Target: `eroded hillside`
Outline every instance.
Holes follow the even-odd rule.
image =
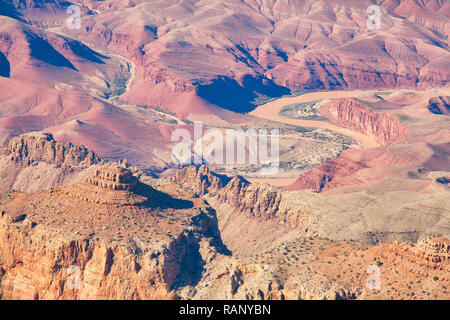
[[[122,163],[105,163],[83,147],[60,144],[47,135],[32,137],[26,135],[15,140],[14,147],[20,140],[19,154],[28,151],[20,170],[35,166],[33,159],[48,166],[41,179],[60,168],[57,164],[70,164],[75,172],[81,162],[88,173],[84,180],[46,188],[26,193],[9,190],[0,193],[0,241],[0,296],[4,299],[316,299],[409,298],[447,298],[448,272],[448,239],[427,239],[427,234],[440,234],[448,238],[448,204],[444,198],[405,200],[403,209],[399,206],[380,216],[380,203],[367,206],[363,226],[354,199],[281,191],[269,186],[252,184],[240,177],[230,177],[214,173],[205,166],[184,168],[171,178],[150,179],[137,170],[135,175]],[[395,295],[387,285],[380,291],[367,290],[365,270],[374,260],[382,260],[383,283],[395,283]],[[424,220],[429,211],[422,208],[428,204],[436,209],[433,214],[437,220]],[[340,209],[349,212],[344,219],[333,202],[340,202]],[[395,240],[418,241],[417,249],[412,243],[391,243]],[[411,282],[425,284],[419,293],[416,286],[407,285]],[[407,206],[410,213],[404,220],[400,218]],[[408,269],[399,277],[396,272],[399,267]],[[80,277],[74,288],[73,271]],[[415,207],[416,213],[411,226],[411,210]],[[394,216],[399,222],[391,223]],[[151,184],[143,183],[138,176]]]

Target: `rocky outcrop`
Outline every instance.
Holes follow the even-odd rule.
[[[103,188],[114,190],[122,190],[131,191],[135,189],[138,183],[138,179],[132,175],[130,171],[124,168],[118,167],[101,167],[103,168],[96,169],[93,176],[88,178],[87,182],[95,186],[99,186]]]
[[[56,185],[63,185],[84,181],[102,161],[96,154],[84,147],[68,143],[67,144],[56,142],[51,134],[30,133],[14,137],[7,141],[0,149],[0,189],[6,190],[33,191],[49,188]]]
[[[331,193],[345,193],[370,189],[382,192],[407,190],[424,193],[433,193],[446,191],[446,180],[439,177],[445,177],[445,172],[449,171],[448,160],[449,131],[446,116],[435,116],[427,111],[428,101],[431,94],[427,91],[412,93],[384,93],[376,96],[363,94],[359,95],[362,100],[351,98],[342,98],[323,105],[321,111],[325,113],[329,119],[343,127],[375,137],[383,146],[373,148],[344,150],[337,158],[325,162],[312,169],[302,172],[297,180],[285,189],[289,190],[313,190],[320,192],[334,189]],[[372,106],[381,112],[376,112],[364,105],[361,101],[368,101]],[[430,176],[427,174],[434,171],[441,171],[444,173]],[[402,116],[402,122],[395,116],[394,111]]]
[[[298,190],[313,190],[317,192],[321,192],[347,186],[361,186],[374,184],[381,180],[388,175],[395,176],[400,176],[402,172],[399,169],[407,164],[419,166],[423,165],[422,161],[426,161],[427,157],[425,153],[422,160],[410,152],[409,148],[397,148],[393,149],[381,148],[376,148],[365,150],[352,149],[344,150],[338,158],[327,161],[319,165],[315,168],[302,173],[295,182],[284,189],[289,191]]]
[[[217,174],[211,171],[208,166],[202,166],[198,167],[194,166],[190,166],[186,167],[181,170],[177,171],[173,179],[175,181],[179,183],[188,184],[192,189],[195,192],[199,195],[205,195],[209,193],[216,193],[226,185],[231,180],[226,176]]]
[[[202,201],[186,195],[185,200],[166,201],[170,194],[154,190],[151,201],[123,204],[114,203],[106,200],[127,200],[126,195],[132,196],[134,192],[117,189],[103,182],[95,186],[88,181],[108,180],[112,179],[118,183],[125,184],[130,181],[130,171],[107,167],[98,171],[93,178],[84,183],[67,187],[58,187],[32,194],[0,193],[0,240],[2,244],[0,251],[0,298],[5,299],[172,299],[177,297],[176,291],[180,288],[197,283],[205,263],[199,245],[211,256],[218,255],[223,251],[213,210]],[[91,201],[83,196],[87,186],[91,198],[98,196],[101,201]],[[140,197],[144,197],[145,186],[135,188]]]
[[[274,220],[294,227],[301,224],[299,218],[302,214],[302,209],[298,210],[290,208],[283,202],[283,193],[268,185],[252,184],[240,176],[229,177],[213,173],[208,167],[203,165],[199,167],[191,166],[182,169],[173,177],[174,181],[188,185],[196,192],[200,195],[206,195],[215,199],[222,204],[226,204],[238,212],[245,214],[252,217],[262,218],[264,220]]]
[[[239,176],[229,177],[215,173],[205,166],[196,167],[190,166],[181,170],[172,179],[186,187],[202,191],[201,197],[211,205],[216,212],[222,240],[232,254],[241,255],[253,254],[270,246],[289,234],[308,236],[317,236],[317,217],[312,216],[307,203],[294,203],[292,195],[267,185],[253,184]]]
[[[409,242],[403,243],[395,242],[392,244],[381,245],[385,251],[386,255],[390,255],[400,257],[404,261],[409,261],[413,265],[418,264],[433,269],[450,270],[450,242],[447,238],[427,237],[414,244]]]
[[[232,178],[230,182],[218,193],[216,195],[219,201],[229,204],[239,211],[250,215],[267,219],[277,218],[281,215],[285,213],[280,205],[282,200],[282,193],[277,191],[271,187],[252,184],[240,176],[237,176]]]
[[[74,145],[70,143],[66,144],[56,142],[52,135],[48,133],[41,134],[37,133],[31,133],[15,137],[6,142],[1,151],[2,154],[9,157],[13,161],[23,166],[28,166],[34,163],[41,162],[54,165],[58,167],[66,166],[77,167],[87,167],[99,163],[100,159],[94,153],[83,146]]]
[[[156,195],[156,190],[150,186],[141,183],[137,177],[133,176],[131,171],[116,164],[112,163],[100,167],[94,170],[93,175],[88,177],[85,182],[78,183],[67,187],[62,190],[53,188],[49,191],[53,194],[58,194],[62,192],[69,197],[71,197],[76,201],[84,201],[97,204],[112,205],[118,207],[144,205],[157,206],[159,202],[163,200],[163,194]]]
[[[4,219],[0,223],[0,237],[3,245],[0,251],[2,259],[1,266],[3,273],[0,277],[0,298],[5,299],[161,299],[176,299],[174,288],[177,277],[189,277],[188,273],[181,275],[183,258],[196,246],[197,240],[192,233],[181,234],[174,239],[167,239],[155,246],[150,246],[140,239],[136,242],[130,238],[122,244],[106,244],[90,239],[73,240],[56,238],[54,234],[15,224],[7,226]]]
[[[280,208],[282,197],[280,193],[268,186],[256,185],[251,184],[241,176],[236,176],[232,178],[212,172],[208,167],[203,165],[199,167],[191,166],[185,168],[177,172],[174,178],[175,182],[187,184],[196,192],[200,195],[208,195],[217,198],[220,202],[228,204],[239,211],[255,216],[262,217],[269,219],[275,217]]]
[[[332,159],[321,164],[315,168],[302,173],[296,181],[284,189],[291,191],[308,189],[320,192],[343,186],[351,186],[368,184],[383,178],[379,171],[389,168],[408,165],[425,166],[427,155],[421,157],[410,156],[411,151],[406,148],[403,152],[398,149],[374,148],[366,150],[344,150],[337,159]],[[341,98],[323,105],[320,109],[321,114],[335,124],[375,138],[382,145],[392,145],[397,143],[409,133],[409,128],[402,124],[394,114],[375,112],[356,98]],[[392,175],[399,175],[399,171],[392,171]]]
[[[208,269],[208,274],[199,284],[197,288],[196,299],[250,300],[329,300],[354,299],[354,292],[350,289],[338,284],[332,284],[326,277],[309,271],[307,272],[303,271],[293,275],[286,280],[282,280],[276,273],[276,268],[269,264],[258,264],[240,261],[231,258],[220,261],[220,266],[215,266],[213,270]]]
[[[338,125],[364,134],[375,138],[381,145],[391,145],[408,133],[408,128],[400,123],[396,116],[391,114],[375,112],[355,98],[342,98],[331,102],[330,102],[320,108],[320,113],[334,123]]]
[[[252,184],[239,177],[235,177],[226,179],[204,167],[188,167],[181,170],[173,179],[188,187],[201,185],[200,181],[213,181],[219,179],[227,181],[218,188],[213,188],[202,197],[216,210],[220,229],[223,241],[233,253],[242,254],[256,251],[290,233],[308,237],[321,237],[338,240],[351,239],[371,244],[380,243],[390,243],[394,241],[415,241],[428,232],[439,232],[445,236],[449,233],[438,221],[448,216],[446,193],[438,194],[432,199],[427,198],[435,216],[428,224],[410,222],[412,216],[420,221],[430,214],[423,211],[424,195],[416,191],[412,197],[404,198],[403,193],[382,192],[391,186],[381,183],[375,197],[372,193],[350,191],[344,194],[332,193],[336,187],[349,188],[358,184],[362,186],[370,182],[375,185],[381,174],[385,175],[388,168],[404,165],[402,149],[398,150],[399,154],[384,152],[382,148],[372,149],[372,156],[365,158],[367,154],[361,153],[359,158],[352,154],[360,150],[350,150],[334,162],[328,162],[305,174],[292,186],[292,190],[311,189],[318,191],[327,191],[326,196],[306,191],[294,192],[276,189],[267,185]],[[372,169],[378,173],[371,176],[366,173],[367,167],[374,162],[378,165]],[[362,211],[360,203],[366,204]]]
[[[345,157],[345,153],[338,158],[330,160],[307,172],[300,175],[296,181],[284,189],[289,191],[300,190],[313,190],[318,192],[325,191],[344,184],[349,181],[345,178],[353,175],[361,169],[367,168],[367,166],[364,162]],[[340,182],[335,180],[336,177],[345,180]],[[353,180],[353,184],[358,181]]]
[[[86,182],[66,187],[56,187],[49,190],[30,194],[14,193],[0,193],[0,289],[0,299],[233,299],[328,299],[351,298],[348,290],[337,285],[331,285],[327,279],[311,272],[293,277],[285,287],[270,265],[252,263],[246,260],[238,260],[230,255],[222,244],[215,211],[202,199],[176,184],[169,182],[160,186],[161,190],[156,190],[139,182],[134,188],[115,188],[116,184],[129,184],[131,172],[110,165],[99,169]],[[127,196],[152,197],[140,203],[127,202]],[[208,175],[211,181],[215,180],[212,174],[203,168],[202,172]],[[183,198],[164,201],[175,194]],[[149,194],[144,191],[148,189],[154,190]],[[90,201],[97,196],[99,201]]]
[[[443,238],[435,238],[429,237],[420,241],[417,245],[416,253],[419,255],[422,255],[423,258],[432,263],[450,263],[450,240]]]

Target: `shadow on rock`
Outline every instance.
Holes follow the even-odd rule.
[[[133,191],[136,195],[145,196],[148,200],[143,204],[150,207],[156,207],[162,209],[189,209],[193,207],[193,202],[189,200],[179,199],[173,197],[167,194],[157,190],[148,185],[139,182],[134,191]]]
[[[236,112],[244,113],[252,111],[257,106],[252,102],[256,99],[263,97],[268,98],[275,98],[290,94],[290,89],[277,85],[271,80],[264,78],[257,78],[253,76],[247,75],[242,78],[242,85],[235,80],[228,77],[222,76],[215,79],[210,83],[205,85],[198,85],[197,92],[199,96],[214,105]]]

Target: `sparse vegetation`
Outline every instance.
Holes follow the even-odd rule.
[[[113,97],[117,97],[125,93],[127,83],[131,75],[129,71],[129,65],[126,67],[122,65],[119,73],[115,74],[113,79],[110,84],[109,89],[108,91],[104,92],[104,96],[107,100]]]
[[[327,121],[327,119],[319,114],[318,107],[320,101],[312,101],[310,102],[292,104],[284,107],[279,111],[279,115],[284,117],[296,119],[308,120]]]

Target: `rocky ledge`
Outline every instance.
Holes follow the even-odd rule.
[[[131,191],[135,189],[138,183],[138,179],[132,175],[130,171],[125,168],[117,167],[101,167],[103,168],[96,169],[93,176],[88,178],[87,182],[95,186],[99,186],[103,188],[114,190],[122,190]]]
[[[45,189],[58,185],[66,185],[84,181],[92,172],[97,165],[101,165],[103,162],[96,154],[85,147],[68,143],[62,143],[55,141],[51,134],[43,133],[30,133],[14,137],[7,141],[0,149],[0,189],[7,190],[17,190],[27,192]]]
[[[6,142],[1,151],[12,160],[23,165],[29,165],[33,163],[42,162],[59,166],[82,166],[86,167],[100,162],[100,158],[84,146],[80,146],[69,143],[66,144],[55,141],[51,133],[31,133],[15,137]]]
[[[283,192],[280,191],[268,185],[252,184],[244,178],[240,176],[229,177],[212,172],[208,167],[203,165],[198,167],[194,166],[187,167],[177,172],[173,179],[175,181],[187,185],[200,195],[207,195],[214,198],[220,202],[229,205],[238,212],[254,217],[262,218],[264,220],[274,220],[292,227],[300,227],[304,222],[301,218],[303,212],[301,208],[296,210],[291,208],[283,199]]]
[[[402,257],[405,261],[409,261],[413,264],[419,264],[434,269],[446,270],[449,271],[450,263],[450,240],[442,237],[426,237],[415,244],[411,243],[401,243],[395,242],[390,245],[382,245],[386,250],[386,252],[398,257]]]

